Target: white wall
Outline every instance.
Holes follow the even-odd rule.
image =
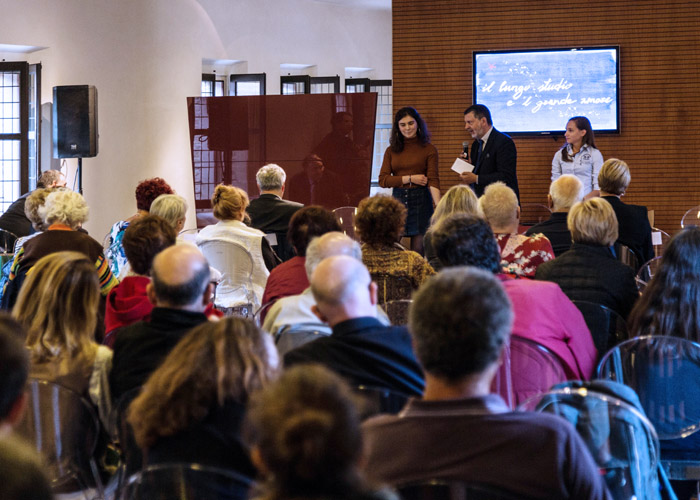
[[[134,189],[139,180],[155,176],[164,177],[193,206],[192,174],[186,99],[199,93],[203,58],[242,60],[250,73],[267,72],[267,94],[279,93],[280,63],[304,63],[316,65],[315,74],[345,76],[345,66],[372,67],[371,78],[391,79],[391,10],[371,9],[316,2],[312,0],[199,0],[0,0],[0,44],[30,45],[48,48],[28,54],[29,63],[42,62],[42,102],[52,101],[52,87],[60,85],[91,84],[98,88],[99,152],[97,157],[83,159],[83,189],[92,213],[87,230],[100,241],[112,223],[135,213]],[[71,186],[77,160],[69,160],[69,182]],[[191,207],[187,226],[194,226],[194,211]]]

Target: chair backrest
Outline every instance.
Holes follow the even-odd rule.
[[[179,232],[178,237],[186,241],[190,242],[194,244],[196,243],[196,237],[199,231],[199,228],[192,228],[190,229],[184,229]]]
[[[331,327],[323,323],[298,323],[300,324],[285,325],[278,330],[275,334],[275,342],[279,355],[283,356],[289,351],[304,344],[325,336],[331,335],[332,331]]]
[[[133,430],[127,420],[127,410],[132,401],[138,396],[141,391],[142,387],[137,387],[124,392],[114,406],[110,420],[110,433],[114,442],[118,443],[121,454],[121,482],[135,472],[141,469],[143,465],[143,455],[134,438]]]
[[[383,304],[383,307],[392,325],[401,326],[408,324],[408,316],[410,307],[413,301],[409,299],[403,299],[401,300],[391,300]]]
[[[4,229],[0,229],[0,254],[12,254],[14,250],[14,243],[18,237],[13,233]]]
[[[638,288],[640,292],[643,292],[646,286],[650,281],[656,273],[660,267],[661,263],[661,256],[658,256],[651,259],[642,265],[635,276],[635,280]]]
[[[254,312],[253,316],[253,320],[258,327],[262,327],[266,314],[275,303],[277,301],[273,300],[266,303],[262,305]]]
[[[600,361],[597,373],[599,378],[616,381],[625,384],[635,390],[648,418],[653,424],[661,440],[668,440],[685,438],[700,430],[700,362],[700,344],[684,339],[667,336],[645,336],[634,338],[624,342],[607,352]]]
[[[611,309],[601,304],[585,301],[576,300],[572,301],[581,312],[593,338],[594,344],[600,357],[609,349],[629,338],[627,325],[625,320],[621,316]]]
[[[360,409],[360,415],[363,420],[379,414],[397,414],[403,409],[410,396],[384,388],[361,385],[354,387],[355,393],[360,397],[363,403]]]
[[[615,243],[615,250],[618,260],[624,264],[632,268],[636,272],[639,267],[639,258],[635,252],[629,247],[619,242]]]
[[[217,287],[216,292],[215,305],[224,309],[248,304],[259,305],[253,291],[253,280],[254,262],[252,256],[244,246],[236,242],[225,240],[209,240],[201,243],[200,248],[210,265],[222,273],[222,278]]]
[[[522,499],[522,495],[517,495],[491,485],[437,479],[425,481],[405,484],[397,486],[396,489],[404,500],[509,500]]]
[[[333,210],[333,212],[344,233],[351,238],[356,239],[354,222],[357,211],[357,207],[347,206],[343,206]]]
[[[383,273],[371,273],[372,280],[377,284],[378,290],[378,300],[381,305],[394,300],[410,300],[414,290],[411,280],[406,277]]]
[[[551,217],[551,211],[545,204],[527,203],[523,203],[520,208],[520,225],[524,227],[525,231],[518,231],[523,233],[532,226],[547,220]]]
[[[244,500],[248,498],[248,491],[251,485],[250,480],[232,471],[195,464],[181,464],[177,463],[148,466],[141,471],[134,474],[128,479],[122,493],[121,500]]]
[[[28,407],[23,419],[16,428],[17,433],[31,443],[43,458],[46,474],[51,481],[52,489],[56,492],[83,490],[96,486],[100,493],[104,494],[101,482],[93,456],[95,451],[99,433],[99,421],[91,404],[74,391],[58,384],[39,379],[30,379],[25,390],[28,397]]]
[[[546,347],[534,341],[513,335],[509,343],[504,349],[499,369],[492,383],[492,392],[500,394],[509,406],[513,408],[533,396],[549,390],[552,386],[567,379],[561,360],[556,354]]]
[[[693,226],[700,226],[700,206],[695,206],[686,211],[681,220],[681,228]]]
[[[551,413],[564,417],[573,425],[586,444],[602,474],[614,499],[660,499],[657,466],[659,458],[659,442],[653,425],[638,409],[619,398],[584,387],[565,387],[555,389],[526,401],[519,409]]]

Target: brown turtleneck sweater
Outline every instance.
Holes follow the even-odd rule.
[[[387,148],[378,178],[379,185],[384,188],[403,187],[409,187],[403,184],[402,175],[424,175],[428,177],[428,185],[439,189],[438,166],[438,153],[436,148],[430,143],[424,145],[419,143],[418,137],[411,139],[405,139],[403,152],[397,153],[393,152],[391,147]]]

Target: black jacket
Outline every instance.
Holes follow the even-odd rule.
[[[482,152],[479,157],[477,153],[478,141],[473,142],[470,153],[470,159],[479,159],[474,172],[478,177],[478,184],[472,186],[478,198],[483,194],[486,186],[497,181],[502,181],[513,190],[519,200],[519,193],[516,168],[517,160],[517,152],[514,142],[508,135],[504,134],[493,128]]]
[[[639,260],[639,267],[649,260],[654,257],[654,253],[651,234],[651,227],[647,215],[647,208],[643,206],[626,204],[621,201],[617,196],[604,196],[602,198],[609,202],[614,210],[618,221],[618,229],[619,231],[618,242],[630,247],[635,253]]]
[[[277,245],[272,247],[280,258],[284,261],[288,260],[295,255],[292,246],[287,240],[287,233],[290,219],[303,205],[299,203],[284,200],[273,194],[261,194],[259,198],[252,200],[247,208],[247,212],[251,219],[251,226],[266,233],[275,233],[277,238]]]
[[[535,279],[556,282],[571,300],[581,300],[601,304],[614,310],[626,320],[638,296],[633,270],[628,266],[616,260],[609,248],[604,246],[574,243],[571,249],[560,256],[539,266],[535,275]]]

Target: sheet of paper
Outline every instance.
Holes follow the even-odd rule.
[[[662,237],[661,232],[656,231],[651,233],[652,239],[652,245],[656,246],[657,245],[661,245],[662,243]]]
[[[457,158],[453,164],[451,169],[459,174],[466,172],[473,172],[475,166],[460,158]]]

